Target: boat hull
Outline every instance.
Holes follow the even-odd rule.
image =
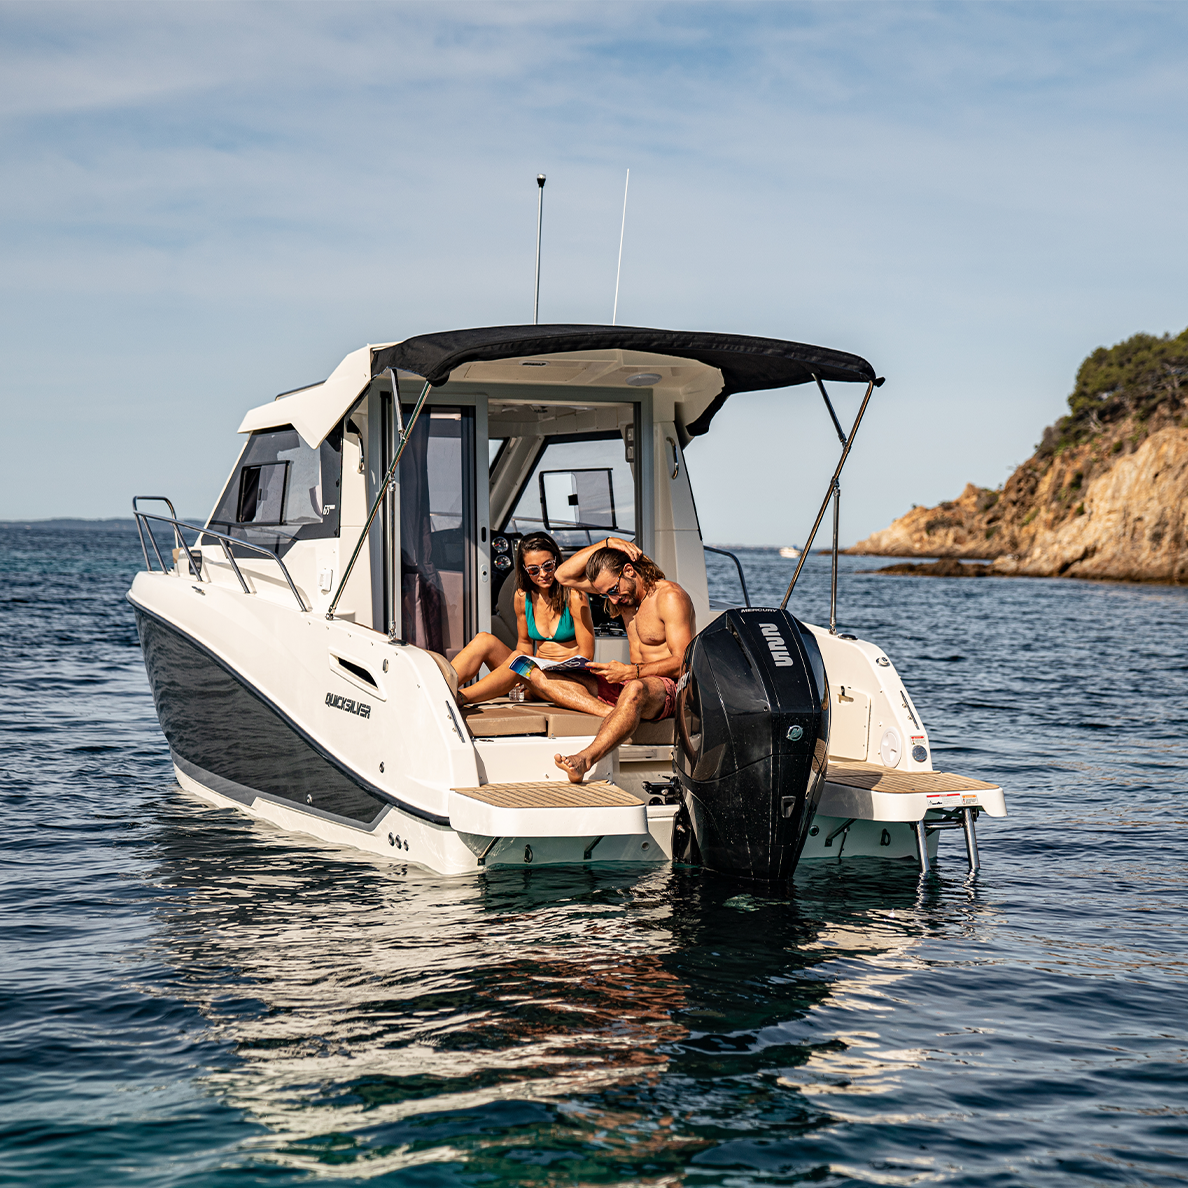
[[[178,769],[191,779],[233,801],[247,805],[261,794],[277,801],[317,809],[319,814],[354,826],[373,827],[388,806],[385,798],[330,759],[316,743],[263,694],[252,688],[200,645],[160,619],[136,609],[137,627],[158,717]]]
[[[344,696],[318,672],[319,639],[308,656],[311,623],[260,600],[247,605],[259,617],[248,635],[272,640],[262,667],[248,651],[241,672],[216,650],[223,632],[243,640],[245,623],[225,624],[220,607],[223,592],[212,589],[200,601],[175,601],[184,584],[169,578],[138,589],[132,601],[151,691],[180,787],[214,807],[233,808],[285,830],[444,874],[472,873],[482,867],[599,861],[655,862],[667,859],[663,845],[649,833],[567,836],[481,836],[453,828],[448,812],[450,783],[440,789],[444,813],[414,804],[398,793],[419,784],[390,757],[403,733],[406,753],[432,753],[433,732],[404,726],[433,694],[438,671],[431,663],[398,685],[392,677],[372,695],[354,694],[370,711],[367,722],[336,708]],[[324,712],[327,734],[320,738],[297,716],[310,704]],[[363,766],[377,767],[382,778],[399,781],[395,788],[379,786],[362,775]],[[263,689],[250,678],[253,667],[274,679],[274,688]],[[478,777],[455,765],[454,784],[475,784]],[[389,764],[373,758],[377,734]],[[350,642],[331,641],[334,652],[344,651]],[[458,749],[447,726],[445,742]],[[342,627],[338,634],[357,634],[357,629]],[[353,749],[360,752],[357,763],[349,760]]]

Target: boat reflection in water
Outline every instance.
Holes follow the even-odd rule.
[[[175,971],[176,994],[197,1006],[232,1057],[205,1076],[211,1092],[264,1128],[240,1154],[294,1168],[372,1176],[417,1164],[463,1161],[472,1175],[505,1159],[574,1161],[565,1176],[629,1174],[639,1183],[669,1177],[740,1128],[786,1136],[828,1125],[830,1085],[871,1078],[874,1092],[917,1054],[877,1052],[876,1027],[863,1027],[862,1012],[880,1010],[890,985],[914,965],[910,949],[926,928],[929,909],[912,868],[886,861],[870,876],[815,863],[787,890],[768,896],[701,871],[664,866],[497,868],[477,878],[457,879],[377,861],[351,850],[327,850],[229,812],[178,805],[162,809],[159,881],[177,890],[162,905],[161,959]]]

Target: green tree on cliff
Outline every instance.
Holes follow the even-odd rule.
[[[1108,424],[1130,416],[1145,422],[1161,407],[1170,412],[1179,411],[1188,392],[1188,333],[1188,328],[1177,336],[1140,333],[1109,348],[1099,347],[1083,361],[1078,371],[1074,390],[1068,398],[1070,413],[1045,431],[1039,450],[1041,454],[1050,454],[1093,437]]]

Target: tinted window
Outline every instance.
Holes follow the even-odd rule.
[[[208,526],[269,548],[284,549],[296,540],[338,535],[341,470],[341,428],[337,428],[316,450],[305,444],[295,430],[287,428],[252,434],[210,520]]]
[[[277,524],[283,523],[284,497],[288,465],[287,461],[253,466],[244,466],[241,471],[240,490],[236,520],[240,523]]]

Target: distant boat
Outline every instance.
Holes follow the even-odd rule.
[[[794,546],[786,546],[779,549],[779,555],[784,558],[795,559],[801,555],[801,550]]]

